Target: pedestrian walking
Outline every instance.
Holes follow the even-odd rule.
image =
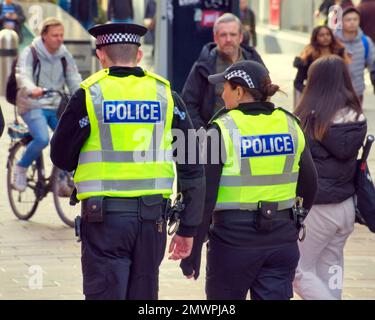
[[[241,22],[242,24],[244,29],[243,34],[243,43],[247,45],[250,45],[255,48],[257,44],[256,25],[256,17],[254,12],[250,7],[246,0],[240,0],[240,14]]]
[[[308,143],[318,174],[318,191],[312,208],[305,222],[308,232],[304,242],[299,243],[301,257],[298,266],[294,283],[295,291],[304,299],[315,299],[322,300],[341,299],[344,274],[344,248],[346,241],[354,229],[355,215],[354,201],[353,197],[355,192],[354,177],[356,169],[358,153],[363,143],[367,129],[366,120],[363,114],[360,102],[354,90],[346,64],[342,59],[336,56],[327,56],[319,59],[311,65],[309,77],[302,100],[295,113],[301,120],[301,124],[308,139]]]
[[[210,76],[209,81],[214,84],[225,83],[222,95],[226,108],[217,114],[210,123],[207,135],[207,170],[211,171],[212,183],[207,186],[205,217],[199,234],[207,234],[211,218],[212,222],[209,229],[207,250],[206,285],[207,299],[244,300],[250,290],[252,300],[286,300],[293,297],[292,283],[299,258],[297,240],[301,221],[293,218],[293,208],[297,196],[303,197],[305,210],[309,210],[313,202],[317,183],[315,170],[309,149],[305,146],[305,138],[296,118],[284,109],[276,108],[269,100],[280,88],[273,84],[265,67],[255,61],[242,61],[234,64],[222,73]],[[184,274],[190,278],[199,276],[199,256],[204,236],[197,240],[192,256],[184,260],[181,266]]]
[[[89,29],[90,27],[94,25],[94,20],[98,15],[98,5],[97,0],[71,0],[71,15],[77,19],[85,29]]]
[[[333,55],[337,55],[343,58],[348,63],[350,63],[349,57],[345,50],[345,46],[334,35],[332,30],[326,26],[319,26],[314,28],[312,33],[310,42],[304,49],[300,56],[296,57],[293,64],[298,70],[294,82],[295,95],[294,102],[294,108],[298,105],[301,95],[304,89],[308,74],[308,70],[313,62],[323,56]]]
[[[164,256],[166,241],[166,225],[169,199],[175,177],[172,151],[173,129],[177,129],[186,138],[180,139],[186,159],[192,148],[188,143],[188,130],[193,128],[183,102],[176,93],[172,93],[169,81],[137,66],[143,55],[139,48],[141,39],[148,30],[143,26],[123,23],[110,23],[93,27],[89,31],[96,39],[96,52],[103,69],[85,80],[70,101],[61,119],[51,142],[51,159],[56,166],[67,171],[75,170],[74,180],[77,190],[72,201],[81,200],[81,222],[77,219],[76,226],[82,240],[82,255],[83,291],[87,300],[98,299],[157,299],[159,266]],[[187,164],[182,160],[176,161],[177,191],[183,196],[183,204],[180,203],[179,218],[172,219],[179,225],[176,235],[172,239],[169,247],[170,259],[179,260],[190,255],[194,235],[201,222],[205,189],[204,168],[198,164]],[[193,143],[194,151],[198,152],[198,145]]]
[[[361,19],[360,20],[360,27],[364,33],[372,39],[373,43],[375,43],[375,25],[373,19],[374,21],[375,13],[375,0],[362,0],[358,7],[360,14]]]
[[[108,20],[112,22],[120,22],[131,23],[133,22],[134,16],[133,1],[131,0],[109,0],[108,3],[107,10]]]
[[[16,3],[12,0],[5,0],[0,3],[0,29],[12,29],[18,34],[20,42],[24,41],[23,40],[22,30],[22,26],[26,19],[21,5]]]
[[[221,96],[223,84],[214,85],[209,83],[208,78],[209,75],[222,72],[235,62],[245,60],[250,60],[259,62],[263,64],[262,59],[255,49],[250,47],[241,45],[243,38],[241,21],[234,14],[226,13],[216,20],[213,30],[215,43],[209,43],[203,47],[200,56],[193,66],[183,88],[182,97],[186,104],[191,118],[196,129],[202,127],[206,127],[213,115],[224,106],[224,102]]]
[[[373,86],[375,87],[375,48],[371,39],[363,33],[359,26],[360,24],[360,13],[356,8],[352,7],[347,9],[343,12],[342,24],[343,28],[337,30],[335,34],[345,46],[350,58],[349,70],[354,89],[360,99],[361,103],[363,103],[363,97],[365,89],[365,83],[364,72],[366,68],[369,70]]]

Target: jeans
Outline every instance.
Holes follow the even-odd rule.
[[[56,114],[56,110],[40,109],[33,109],[22,115],[24,121],[27,125],[29,129],[31,135],[33,139],[28,145],[24,154],[21,159],[17,164],[18,165],[25,168],[29,167],[33,161],[37,159],[41,154],[43,149],[48,146],[49,141],[49,137],[48,126],[53,130],[56,128],[58,121]]]

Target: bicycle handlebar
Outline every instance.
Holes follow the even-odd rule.
[[[61,97],[63,97],[65,93],[63,91],[52,89],[43,88],[43,96],[48,96],[53,94],[57,94]]]

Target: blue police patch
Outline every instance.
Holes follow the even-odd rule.
[[[103,113],[104,123],[157,123],[161,122],[161,107],[160,102],[156,101],[103,101]]]
[[[241,137],[241,158],[259,157],[272,156],[291,155],[295,154],[295,150],[293,138],[290,134],[278,134],[274,135],[269,135],[251,136]]]

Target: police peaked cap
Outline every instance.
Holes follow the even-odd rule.
[[[269,74],[268,70],[261,64],[254,61],[240,61],[235,63],[226,69],[224,72],[212,75],[208,77],[209,82],[213,84],[219,84],[224,82],[229,81],[236,83],[246,88],[253,89],[263,89],[263,84],[264,78],[268,76]]]
[[[88,30],[91,35],[96,38],[96,46],[99,47],[107,45],[122,44],[134,44],[138,46],[141,45],[140,41],[142,36],[144,36],[148,30],[148,29],[143,26],[135,24],[125,23],[108,23],[94,26]]]

